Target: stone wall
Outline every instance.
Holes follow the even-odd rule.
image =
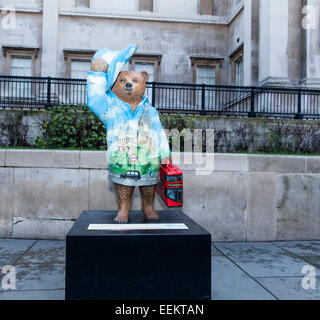
[[[195,160],[189,165],[183,154],[174,154],[174,158],[182,156],[179,166],[184,172],[184,206],[182,210],[210,232],[214,241],[258,241],[281,240],[303,240],[320,239],[320,157],[215,154],[207,159],[206,166],[202,167]],[[117,207],[114,191],[107,178],[108,173],[105,152],[79,151],[29,150],[1,149],[0,154],[0,237],[52,239],[62,239],[83,210],[113,210]],[[139,210],[140,206],[139,191],[135,191],[132,209]],[[156,210],[165,209],[162,201],[156,198]]]

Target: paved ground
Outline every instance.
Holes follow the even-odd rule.
[[[299,242],[237,243],[214,243],[212,247],[212,298],[218,300],[272,300],[276,299],[285,300],[300,300],[304,299],[320,301],[320,241]],[[0,275],[0,300],[9,299],[53,299],[57,300],[64,299],[64,285],[65,241],[40,240],[0,239],[0,269],[2,268]],[[2,285],[8,283],[5,273],[5,265],[11,265],[15,267],[16,277],[15,290],[4,290]],[[304,289],[305,285],[309,285],[310,289]]]

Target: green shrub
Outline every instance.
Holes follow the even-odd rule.
[[[56,107],[52,107],[48,109],[48,117],[40,124],[42,128],[42,135],[37,137],[35,141],[36,146],[44,148],[69,148],[92,149],[106,149],[106,141],[105,128],[101,121],[85,106],[77,106],[77,107],[66,105],[61,105]]]
[[[180,132],[184,129],[195,129],[196,125],[196,117],[192,116],[188,116],[179,114],[173,115],[160,114],[160,119],[162,123],[163,127],[169,130],[176,129]]]

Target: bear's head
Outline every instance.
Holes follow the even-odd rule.
[[[119,75],[111,90],[114,94],[118,96],[121,100],[129,104],[134,104],[140,102],[143,95],[144,95],[146,88],[146,84],[149,79],[149,73],[146,71],[139,72],[133,71],[122,71]]]

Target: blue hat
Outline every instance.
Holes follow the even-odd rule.
[[[100,58],[108,63],[108,68],[106,77],[107,81],[107,91],[111,89],[117,78],[119,74],[123,69],[126,64],[134,54],[138,48],[135,46],[128,46],[125,50],[121,51],[113,51],[106,48],[101,49],[95,53],[92,59],[93,62],[96,58]]]

